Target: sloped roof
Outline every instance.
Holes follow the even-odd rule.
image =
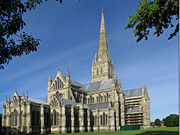
[[[48,103],[37,99],[29,98],[28,97],[28,101],[31,102],[39,104],[50,105]]]
[[[142,88],[136,88],[138,89],[134,89],[122,91],[124,94],[125,99],[126,98],[129,97],[141,96],[142,94]]]
[[[62,104],[74,106],[76,106],[76,105],[73,101],[66,99],[62,99]],[[59,93],[56,93],[55,95],[61,104],[61,97]]]
[[[104,109],[109,107],[109,103],[108,102],[104,102],[104,103],[90,104],[88,105],[89,109],[95,110],[96,109]]]
[[[91,92],[101,90],[107,89],[111,89],[112,87],[112,79],[107,79],[109,80],[104,80],[96,82],[85,84],[83,85],[75,81],[71,80],[71,85],[75,87],[80,89],[81,90],[85,91],[86,92]]]

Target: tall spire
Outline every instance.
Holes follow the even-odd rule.
[[[101,22],[99,38],[98,49],[97,55],[96,53],[92,63],[92,82],[95,82],[103,80],[112,79],[114,76],[114,65],[109,52],[107,38],[105,26],[104,16],[104,12],[102,8],[102,13]]]
[[[104,17],[104,12],[102,8],[102,11],[101,23],[100,30],[99,40],[98,49],[98,56],[100,57],[104,54],[109,54],[108,44],[107,39],[106,31]]]
[[[49,81],[53,80],[51,78],[51,71],[49,74]]]
[[[70,79],[69,67],[68,65],[67,70],[66,78],[69,78]]]

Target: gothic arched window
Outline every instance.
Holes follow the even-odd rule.
[[[54,109],[53,114],[53,125],[56,125],[56,111]]]
[[[102,125],[102,115],[100,115],[100,125]]]
[[[104,102],[108,101],[106,99],[106,94],[104,97]]]
[[[103,125],[105,125],[105,113],[103,113]]]
[[[62,88],[62,81],[60,79],[59,84],[60,82],[60,88]]]
[[[57,77],[57,89],[61,88],[60,87],[59,77]]]
[[[13,119],[14,123],[14,126],[17,126],[17,116],[18,114],[16,108],[14,111],[14,121]]]
[[[16,98],[14,100],[14,105],[17,105],[17,101],[18,102]]]
[[[99,71],[98,67],[97,70],[97,76],[99,72]]]
[[[57,89],[57,81],[55,81],[55,89]]]

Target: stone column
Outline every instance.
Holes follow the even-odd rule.
[[[80,125],[79,126],[80,132],[84,132],[84,110],[85,109],[81,108],[79,110],[79,123]]]
[[[28,135],[30,133],[32,133],[32,129],[31,120],[31,105],[29,101],[27,104],[27,113],[26,118],[27,116],[27,123],[26,121],[27,125],[27,131]]]
[[[45,120],[44,113],[44,104],[42,104],[41,107],[40,115],[41,125],[41,134],[45,134],[46,133],[45,128],[45,123],[44,118]]]
[[[74,107],[72,105],[71,110],[71,131],[73,134],[75,129],[74,128]]]
[[[17,128],[19,132],[21,129],[20,121],[21,117],[21,107],[19,102],[18,109],[17,122]]]
[[[120,117],[119,119],[120,113],[120,107],[119,109],[120,102],[116,101],[115,103],[116,117],[115,119],[116,123],[116,130],[119,130],[119,125],[120,125],[119,121]]]
[[[6,105],[3,105],[3,109],[2,122],[2,127],[6,126]]]
[[[115,123],[114,114],[115,111],[114,110],[110,110],[110,131],[114,131],[115,129],[115,124],[114,121]]]
[[[61,128],[61,133],[66,133],[66,118],[65,109],[65,105],[63,103],[62,107],[62,111],[61,118],[62,121],[60,122],[62,123]]]
[[[11,110],[9,102],[8,104],[8,109],[6,110],[8,110],[6,115],[7,119],[7,125],[5,126],[10,127],[11,126],[10,122],[11,114]]]
[[[110,108],[107,108],[107,113],[108,111],[107,116],[107,125],[109,132],[110,130],[110,117],[111,119],[110,114]]]
[[[99,131],[101,130],[99,129],[100,127],[100,120],[99,120],[100,118],[99,113],[99,109],[96,109],[97,117],[96,123],[97,125],[96,127],[98,132]]]
[[[125,118],[124,105],[124,98],[122,92],[120,95],[120,109],[121,113],[120,111],[121,119],[121,125],[119,126],[125,126]]]
[[[90,124],[91,116],[90,118],[91,114],[90,116],[90,111],[91,110],[87,109],[87,116],[88,126],[87,124],[88,128],[87,126],[88,132],[90,132],[90,127],[91,129]]]
[[[25,124],[25,114],[26,108],[25,107],[25,103],[22,103],[22,121],[21,125],[22,123],[21,128],[21,132],[23,132],[26,125]]]

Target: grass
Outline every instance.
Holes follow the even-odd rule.
[[[92,132],[80,133],[76,133],[62,134],[65,135],[179,135],[179,127],[172,127],[168,128],[166,127],[163,127],[159,128],[155,128],[143,130],[138,130],[124,131],[108,132]],[[57,134],[49,134],[52,135],[59,135]]]

